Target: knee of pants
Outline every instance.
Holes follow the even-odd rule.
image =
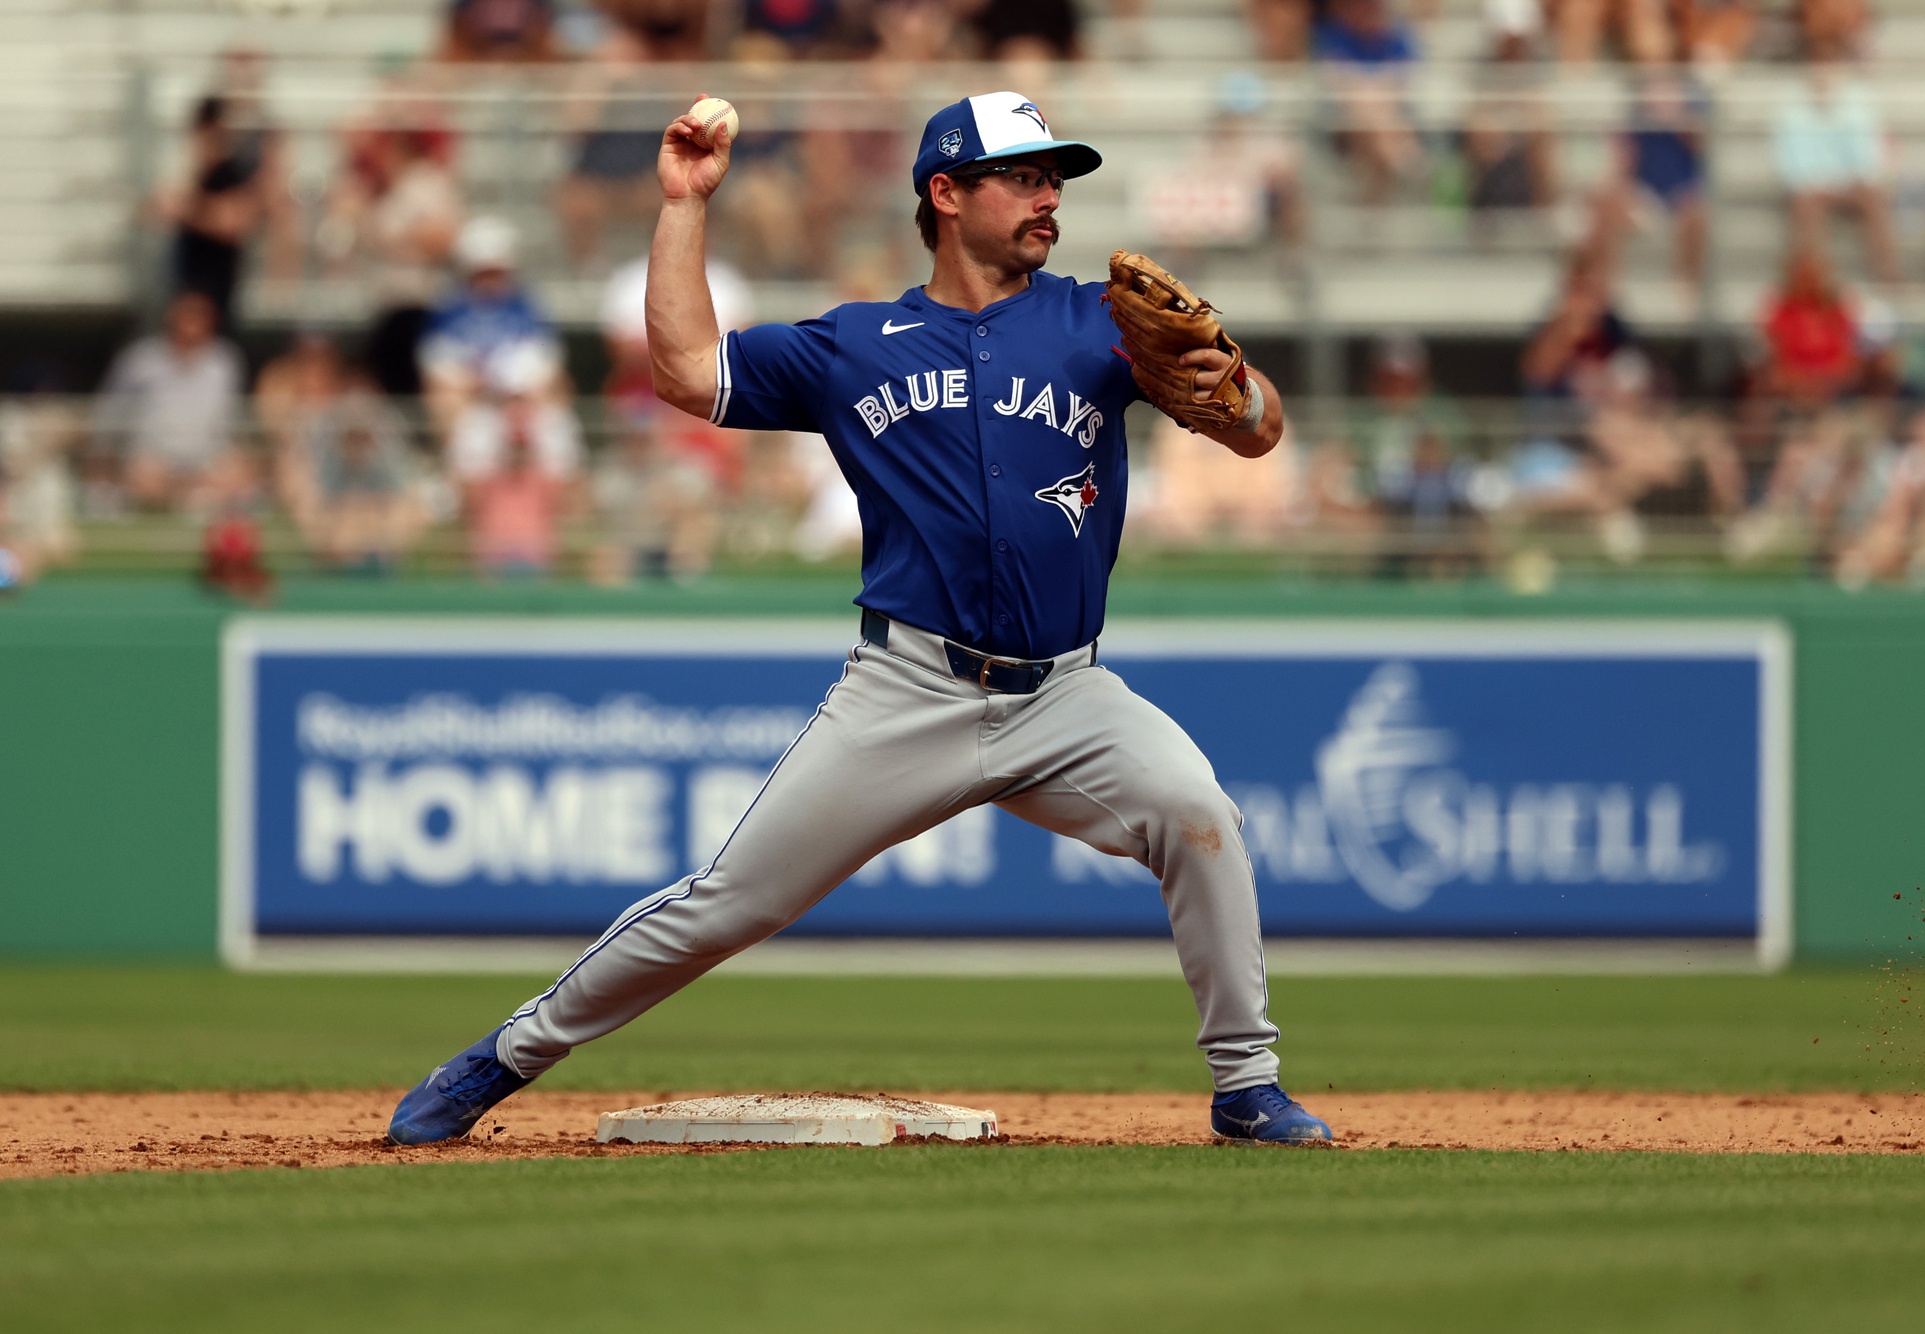
[[[1205,777],[1198,781],[1157,781],[1150,792],[1152,816],[1150,827],[1152,849],[1166,858],[1192,852],[1212,857],[1233,848],[1239,836],[1242,816],[1234,803],[1211,778]]]
[[[789,904],[753,900],[739,893],[735,895],[722,894],[702,905],[693,935],[700,953],[729,952],[763,940],[785,928],[802,915],[808,905],[798,908]]]

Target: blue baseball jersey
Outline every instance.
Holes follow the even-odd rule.
[[[825,435],[858,500],[864,533],[862,606],[985,652],[1021,658],[1047,658],[1093,641],[1102,629],[1107,587],[1122,532],[1127,484],[1124,410],[1139,395],[1102,298],[1103,287],[1037,272],[1026,290],[977,312],[937,304],[916,288],[890,303],[849,303],[799,325],[762,325],[726,335],[718,348],[718,390],[710,420],[730,428],[807,430]]]

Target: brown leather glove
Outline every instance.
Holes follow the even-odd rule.
[[[1132,363],[1133,378],[1147,400],[1178,423],[1194,431],[1215,431],[1235,427],[1247,411],[1246,376],[1241,348],[1225,334],[1210,305],[1147,256],[1118,250],[1112,254],[1105,299],[1122,337],[1122,350]],[[1211,394],[1200,400],[1195,397],[1198,367],[1179,364],[1179,357],[1199,348],[1217,348],[1233,358],[1226,372]]]

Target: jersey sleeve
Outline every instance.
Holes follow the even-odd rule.
[[[722,427],[756,430],[791,430],[819,433],[819,395],[828,377],[834,350],[834,327],[827,319],[815,319],[793,325],[767,324],[725,334],[717,347],[717,391],[710,421]]]

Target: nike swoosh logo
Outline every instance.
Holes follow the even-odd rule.
[[[898,325],[886,320],[881,331],[885,336],[894,334],[920,327],[924,327],[924,322],[920,322]]]

